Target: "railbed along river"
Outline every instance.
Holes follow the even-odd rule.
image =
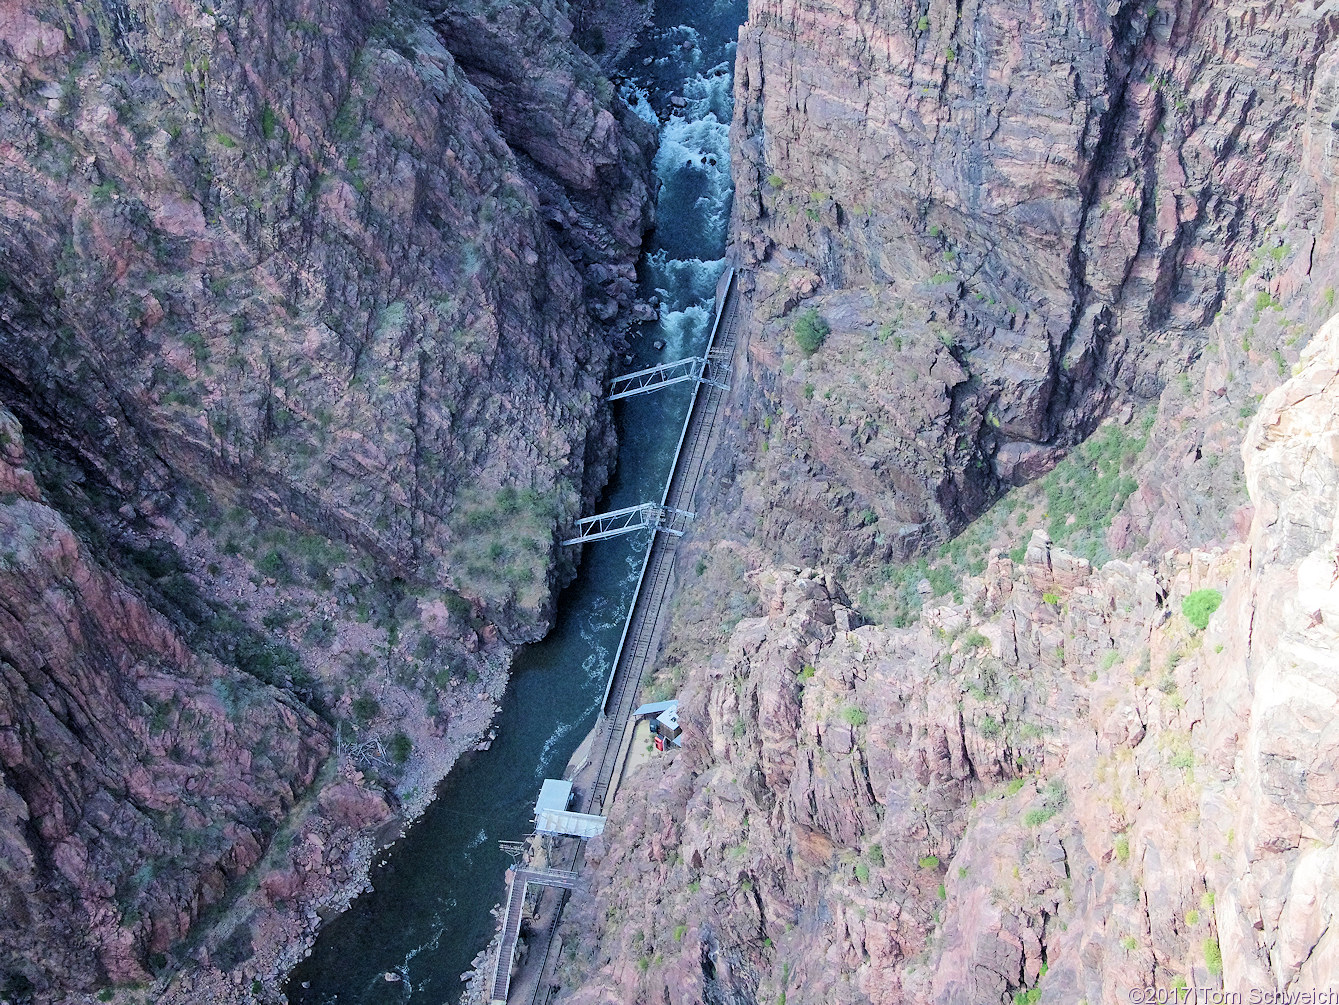
[[[459,978],[495,933],[491,908],[505,896],[504,871],[511,861],[497,845],[529,834],[532,806],[544,777],[559,776],[572,753],[594,724],[613,659],[634,595],[648,539],[646,531],[586,546],[577,579],[560,595],[555,628],[546,638],[519,651],[496,724],[498,733],[490,749],[464,756],[444,780],[433,803],[372,871],[373,888],[322,929],[312,955],[293,972],[285,990],[294,1005],[381,1005],[414,999],[435,1004],[456,1002],[464,987]],[[746,0],[662,0],[641,42],[624,61],[622,93],[637,113],[660,128],[658,220],[638,267],[641,297],[660,296],[660,321],[643,325],[630,369],[703,353],[709,336],[716,282],[723,270],[732,191],[729,146],[735,43]],[[686,383],[613,403],[620,439],[617,470],[598,508],[602,511],[661,499],[690,397],[690,385]],[[656,338],[667,342],[661,353],[650,348]],[[676,109],[669,100],[679,94],[687,104]],[[384,980],[387,972],[401,976],[399,983]]]

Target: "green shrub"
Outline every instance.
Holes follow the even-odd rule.
[[[793,330],[795,339],[801,350],[808,354],[814,353],[821,347],[831,330],[830,326],[814,307],[802,312],[796,320]]]
[[[868,721],[868,715],[861,709],[855,706],[847,706],[842,713],[844,720],[849,724],[853,726],[864,726]]]
[[[1203,943],[1203,949],[1205,966],[1214,977],[1221,977],[1223,972],[1223,960],[1220,945],[1215,937],[1207,937]]]
[[[1014,1005],[1035,1005],[1040,999],[1041,992],[1040,988],[1033,988],[1028,990],[1016,992],[1014,996]]]
[[[939,857],[932,855],[919,858],[918,864],[921,868],[929,870],[934,870],[938,869],[940,862]]]
[[[1121,947],[1128,952],[1137,948],[1138,944],[1137,940],[1131,936],[1127,936],[1121,939]]]
[[[1056,815],[1056,810],[1048,807],[1029,809],[1025,814],[1023,820],[1025,826],[1031,828],[1037,827],[1049,820]]]
[[[767,180],[768,184],[774,188],[779,188],[783,187],[785,183],[783,177],[774,172],[768,176]]]
[[[885,863],[885,858],[881,844],[875,843],[870,846],[867,853],[867,856],[872,864],[878,867],[882,867]]]
[[[869,867],[864,862],[856,864],[854,869],[856,878],[861,884],[866,884],[869,879]]]
[[[365,692],[352,702],[352,711],[360,724],[365,724],[377,716],[380,711],[379,702],[369,693]]]
[[[1185,921],[1188,926],[1193,926],[1199,923],[1200,918],[1200,914],[1198,910],[1192,909],[1185,914]]]
[[[1130,855],[1130,848],[1128,835],[1125,833],[1120,833],[1115,836],[1114,841],[1114,849],[1117,860],[1123,864],[1129,861]]]
[[[964,648],[969,651],[972,651],[989,645],[988,639],[981,633],[975,630],[971,630],[964,636],[963,641]]]
[[[389,752],[392,761],[397,764],[402,764],[407,761],[412,751],[412,740],[402,731],[397,731],[391,738],[388,744]]]
[[[1182,603],[1182,613],[1186,618],[1196,629],[1204,630],[1207,626],[1210,617],[1221,605],[1223,598],[1221,593],[1215,589],[1209,588],[1195,591],[1185,598]]]

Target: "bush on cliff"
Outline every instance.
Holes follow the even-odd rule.
[[[801,312],[794,325],[794,337],[800,348],[807,354],[812,354],[822,346],[831,329],[829,324],[813,307]]]
[[[1203,631],[1207,626],[1210,616],[1218,609],[1222,602],[1223,596],[1218,590],[1210,588],[1195,591],[1184,599],[1182,605],[1182,613],[1194,627]]]

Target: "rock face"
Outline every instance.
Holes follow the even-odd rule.
[[[1297,375],[1268,397],[1250,427],[1243,453],[1255,513],[1247,541],[1227,550],[1170,552],[1158,564],[1112,561],[1097,571],[1035,534],[1018,564],[997,552],[981,575],[961,582],[962,602],[926,610],[918,626],[902,630],[865,625],[833,579],[813,570],[766,567],[750,575],[763,613],[740,621],[717,652],[699,626],[711,620],[709,587],[689,587],[676,627],[683,751],[652,759],[625,780],[604,835],[587,853],[595,864],[589,892],[577,897],[563,936],[578,943],[562,969],[569,1002],[945,1002],[1126,1002],[1129,988],[1186,986],[1235,992],[1325,989],[1339,981],[1332,874],[1336,845],[1334,718],[1339,642],[1339,320],[1311,341]],[[1184,601],[1201,590],[1216,590],[1223,603],[1198,630]],[[744,546],[715,544],[712,564]]]
[[[600,400],[612,335],[629,319],[640,238],[653,219],[652,133],[569,38],[573,27],[557,4],[489,11],[444,0],[427,4],[260,2],[210,4],[0,0],[0,396],[9,461],[0,467],[0,766],[1,997],[48,999],[153,979],[157,995],[180,968],[203,968],[164,1000],[199,1001],[281,976],[316,929],[317,908],[347,904],[390,817],[414,815],[459,753],[477,744],[504,689],[511,650],[547,629],[556,586],[571,573],[554,534],[606,480],[614,432]]]
[[[840,481],[890,520],[942,536],[958,529],[1004,486],[1021,483],[1053,462],[1056,450],[1086,436],[1116,401],[1150,399],[1204,349],[1209,327],[1241,274],[1298,257],[1301,286],[1334,269],[1330,210],[1336,14],[1310,4],[1246,5],[1203,1],[1021,4],[1010,1],[857,4],[753,2],[739,44],[735,121],[736,235],[742,264],[756,271],[754,373],[761,388],[788,382],[770,368],[795,319],[771,324],[803,301],[828,316],[843,358],[857,339],[877,360],[876,398],[853,416],[813,399],[807,424],[861,437],[862,480],[816,453],[814,479]]]
[[[163,617],[98,567],[62,517],[45,504],[25,463],[23,442],[12,414],[0,409],[0,779],[0,966],[6,995],[94,986],[100,982],[137,983],[150,977],[147,961],[177,944],[204,910],[220,901],[231,883],[253,868],[331,750],[329,728],[301,703],[231,667],[194,655]]]
[[[266,515],[297,520],[375,557],[387,574],[449,583],[522,632],[544,617],[550,543],[529,567],[540,588],[492,581],[454,554],[475,523],[567,518],[604,474],[598,397],[608,352],[585,318],[581,266],[630,269],[650,211],[649,132],[566,38],[553,8],[491,27],[451,5],[414,17],[384,5],[225,6],[212,11],[130,4],[96,17],[84,7],[14,1],[5,8],[4,133],[5,393],[33,438],[59,446],[96,470],[119,507],[183,481]],[[493,496],[502,486],[526,493],[526,513],[493,512]],[[512,68],[512,81],[481,63],[490,59]],[[450,54],[452,45],[475,61],[464,67]]]

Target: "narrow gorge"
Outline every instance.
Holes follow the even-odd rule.
[[[1336,709],[1339,704],[1339,341],[1335,179],[1339,125],[1339,8],[1327,0],[818,0],[255,2],[0,0],[0,940],[0,1004],[479,1001],[503,885],[502,841],[526,837],[541,780],[556,777],[595,723],[648,537],[562,547],[577,517],[659,498],[689,396],[685,385],[606,405],[610,376],[703,352],[718,276],[734,267],[742,320],[717,438],[672,569],[670,614],[642,698],[677,698],[682,747],[633,752],[552,937],[531,908],[522,935],[553,966],[523,1005],[865,1005],[1244,1000],[1339,990]]]

